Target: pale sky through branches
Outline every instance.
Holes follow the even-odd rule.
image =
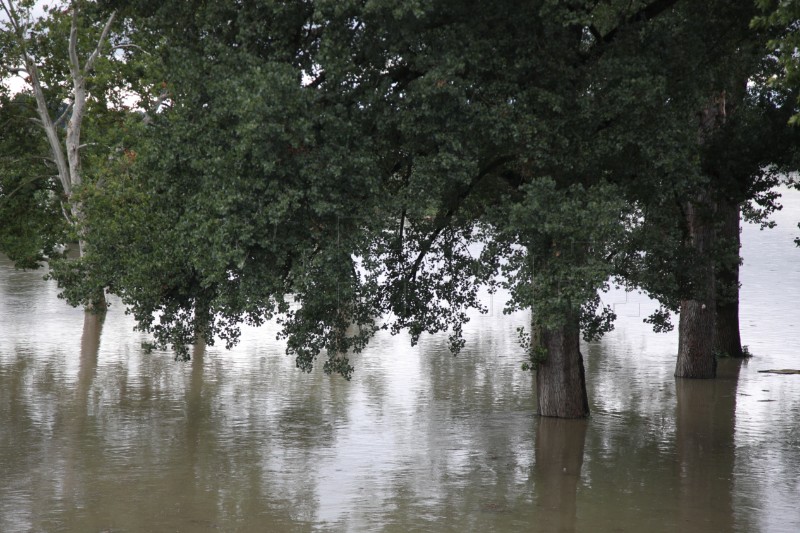
[[[14,75],[7,77],[0,77],[0,82],[10,90],[12,94],[22,91],[27,88],[28,85],[22,76]],[[37,19],[41,17],[45,14],[44,8],[65,4],[64,0],[38,0],[35,5],[31,13],[32,19]],[[0,28],[5,27],[8,22],[8,19],[5,12],[0,9]],[[14,4],[19,3],[15,0],[8,0]],[[5,75],[1,71],[0,76]]]

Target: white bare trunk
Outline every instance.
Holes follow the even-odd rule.
[[[82,217],[81,205],[73,201],[73,192],[82,182],[80,149],[82,123],[85,116],[87,96],[86,87],[86,76],[90,74],[106,40],[117,12],[112,13],[106,22],[94,49],[83,66],[81,65],[77,46],[79,13],[77,4],[73,3],[68,47],[69,69],[72,85],[71,101],[61,117],[55,120],[50,115],[41,81],[39,69],[34,57],[28,52],[26,27],[15,8],[14,1],[3,0],[2,7],[20,41],[22,60],[28,75],[36,103],[39,120],[48,142],[65,198],[70,204],[70,216],[65,215],[71,224],[79,224]],[[66,135],[62,144],[57,128],[69,114]],[[85,246],[83,236],[79,240],[80,255],[84,256]]]
[[[8,20],[8,26],[15,34],[19,44],[20,57],[28,76],[36,102],[37,113],[55,163],[64,195],[70,207],[70,213],[65,212],[65,216],[70,224],[77,225],[79,236],[79,251],[82,258],[86,253],[86,244],[84,232],[81,226],[83,216],[82,207],[73,197],[75,190],[82,184],[81,161],[81,131],[87,103],[86,78],[92,73],[95,63],[101,52],[117,13],[112,13],[105,23],[94,49],[82,66],[78,49],[78,36],[79,6],[77,2],[71,2],[71,22],[68,46],[69,67],[72,89],[72,93],[67,107],[55,121],[50,115],[36,59],[29,51],[28,42],[28,29],[29,21],[24,20],[17,10],[18,4],[13,0],[0,0],[0,7]],[[66,134],[62,144],[58,129],[68,116]]]
[[[80,144],[82,123],[86,107],[86,98],[85,77],[78,58],[77,43],[78,27],[77,29],[78,17],[77,8],[73,6],[69,45],[70,74],[72,79],[73,90],[72,99],[72,114],[68,122],[65,143],[72,187],[78,187],[81,183]]]
[[[39,76],[38,68],[33,60],[25,53],[25,65],[28,72],[37,106],[37,110],[40,122],[45,132],[51,152],[57,168],[58,176],[66,197],[70,196],[72,192],[72,181],[70,175],[70,170],[61,145],[54,121],[50,117]]]

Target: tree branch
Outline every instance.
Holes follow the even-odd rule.
[[[140,46],[136,44],[132,43],[123,43],[112,46],[112,50],[120,49],[133,48],[138,50],[148,55],[152,55],[151,53]]]
[[[589,31],[597,38],[599,43],[604,44],[609,44],[615,39],[619,31],[622,27],[637,21],[649,20],[668,10],[676,4],[679,0],[657,0],[646,5],[634,13],[625,18],[623,22],[610,30],[607,34],[603,35],[592,25],[589,26]]]
[[[72,218],[69,215],[67,209],[66,210],[63,200],[60,204],[62,214],[69,225],[72,226],[73,224]]]
[[[24,29],[20,24],[18,15],[15,9],[11,0],[3,0],[0,4],[2,7],[11,24],[14,31],[20,39],[24,38]]]
[[[79,60],[77,52],[77,44],[78,30],[77,26],[78,18],[78,6],[73,1],[72,10],[72,14],[68,48],[68,52],[70,63],[70,70],[73,80],[77,80],[80,78],[81,72]]]
[[[32,58],[25,52],[23,58],[30,76],[30,81],[34,94],[36,102],[40,125],[44,130],[52,153],[58,169],[59,178],[65,193],[68,197],[71,193],[71,183],[67,164],[55,126],[49,114],[45,97],[39,78],[38,68]]]
[[[147,111],[145,109],[143,121],[145,125],[149,125],[152,121],[152,117],[151,115],[156,113],[160,107],[169,95],[169,91],[165,89],[159,95]]]
[[[596,41],[597,42],[602,42],[603,38],[602,34],[599,31],[594,25],[588,25],[588,30]]]
[[[71,100],[67,106],[58,118],[54,121],[54,125],[55,127],[59,127],[67,117],[73,106],[74,100]]]
[[[322,71],[316,78],[306,85],[306,87],[311,88],[316,88],[325,81],[326,77],[326,72]]]
[[[84,66],[84,74],[88,74],[92,71],[95,62],[101,51],[103,44],[106,39],[112,25],[118,12],[114,11],[111,14],[104,27],[99,38],[95,49],[87,60]],[[117,46],[122,48],[123,45]]]
[[[41,179],[47,178],[47,176],[34,176],[27,179],[21,181],[17,187],[12,190],[7,194],[0,196],[0,205],[6,202],[11,198],[24,187]]]
[[[511,156],[502,156],[493,160],[480,171],[470,182],[465,189],[455,196],[454,202],[444,214],[438,214],[434,221],[435,228],[428,239],[423,243],[411,269],[411,271],[404,276],[404,283],[415,278],[421,264],[427,254],[435,241],[441,234],[460,207],[463,202],[470,194],[477,184],[488,174],[503,164],[511,160]]]
[[[4,65],[0,65],[0,68],[8,73],[8,74],[23,77],[23,74],[29,74],[27,70],[23,67],[7,67]]]

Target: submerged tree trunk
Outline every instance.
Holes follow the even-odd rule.
[[[583,360],[580,350],[580,331],[577,313],[570,313],[563,326],[554,328],[534,327],[533,349],[537,352],[536,379],[538,412],[540,416],[567,418],[582,418],[589,415],[588,398],[586,388]]]
[[[680,301],[679,336],[679,347],[675,373],[675,377],[696,378],[714,378],[716,371],[716,359],[714,351],[714,339],[716,327],[715,275],[713,262],[711,256],[714,239],[714,224],[711,215],[711,206],[709,200],[705,199],[697,203],[688,202],[686,206],[686,223],[692,248],[698,263],[691,296]]]
[[[740,246],[740,210],[738,204],[726,203],[718,207],[718,217],[722,224],[719,229],[719,243],[723,246],[725,251],[724,258],[717,270],[716,321],[715,351],[720,354],[724,354],[731,357],[741,357],[745,355],[742,348],[739,325],[739,288]]]

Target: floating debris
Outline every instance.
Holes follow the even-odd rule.
[[[785,374],[783,375],[790,374],[800,374],[800,370],[794,369],[773,369],[771,370],[761,370],[757,371],[760,373],[764,373]]]

